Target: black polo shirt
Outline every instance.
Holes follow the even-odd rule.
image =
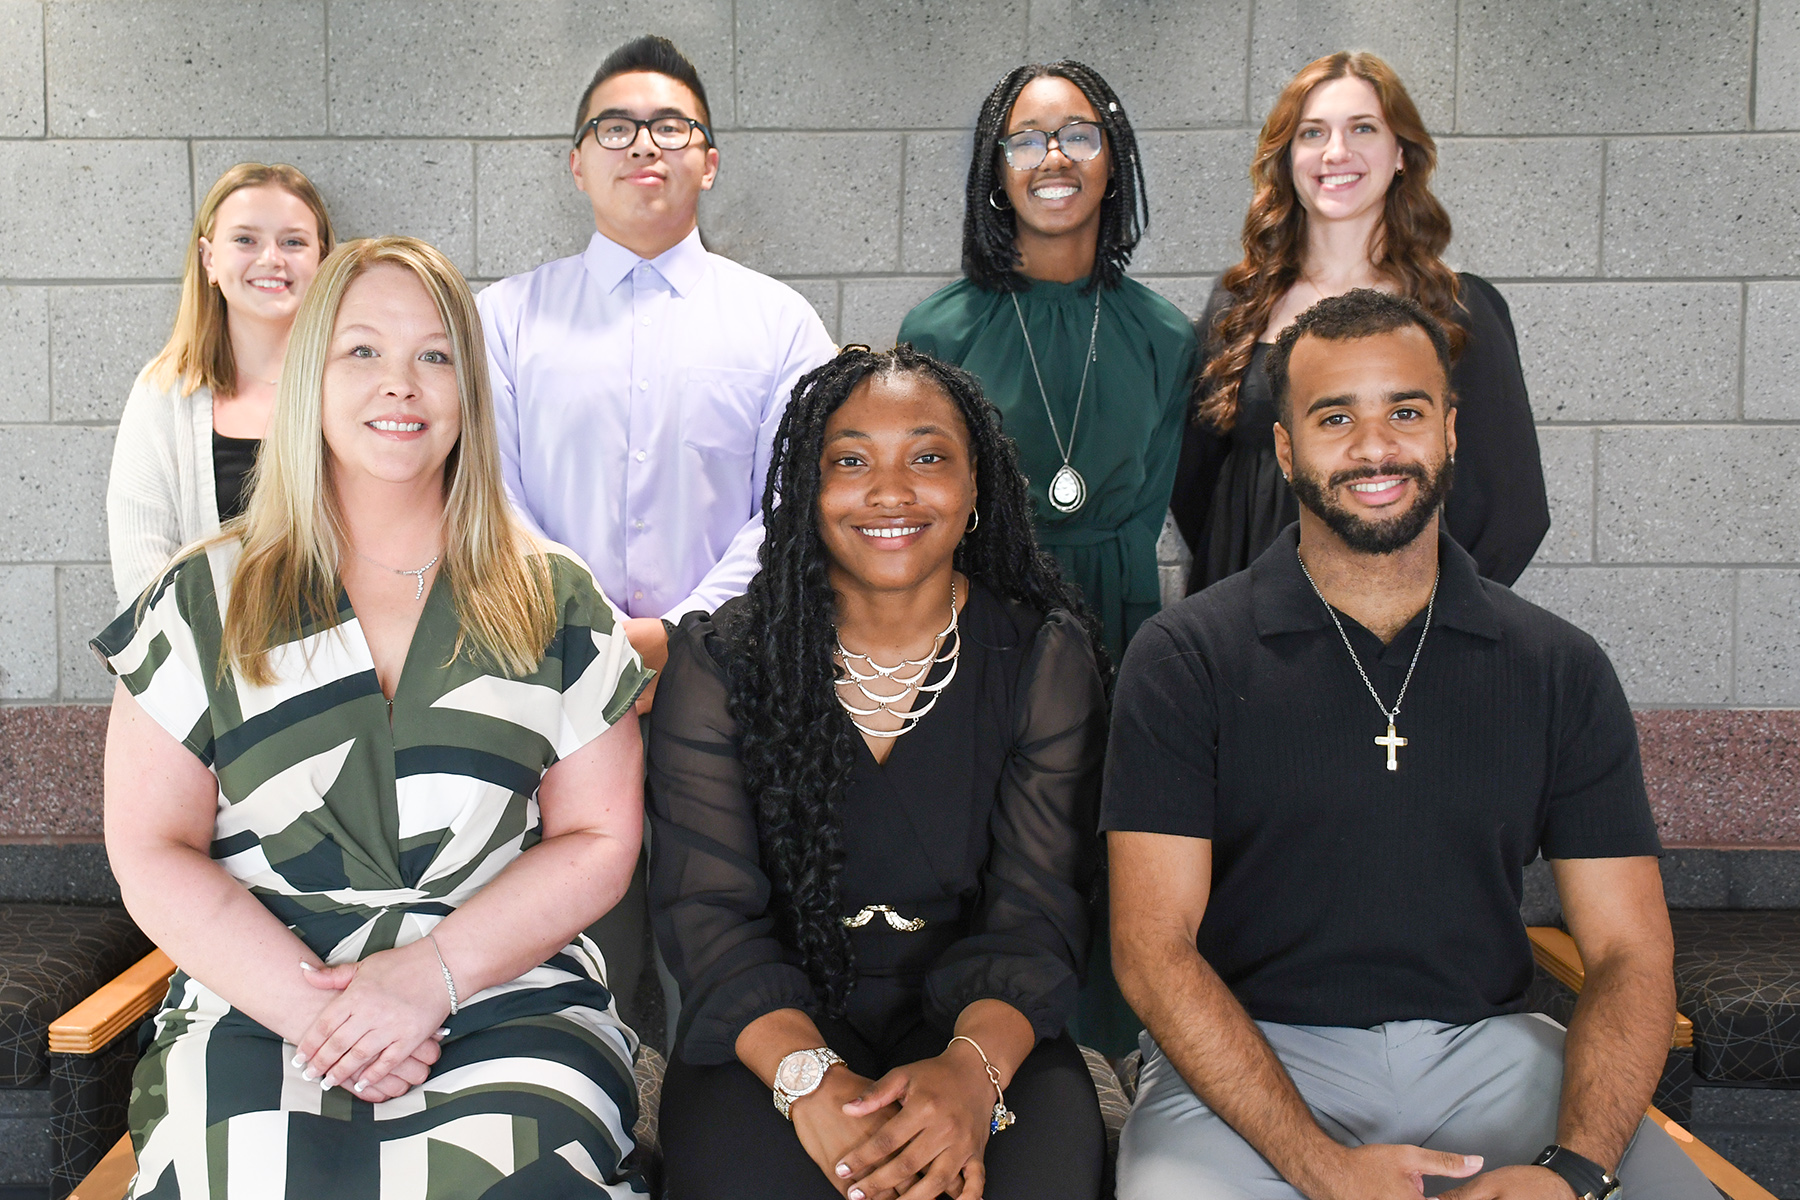
[[[1160,613],[1136,633],[1120,669],[1106,771],[1101,828],[1212,839],[1213,882],[1197,945],[1255,1019],[1359,1028],[1409,1018],[1465,1024],[1522,1009],[1533,962],[1519,910],[1522,868],[1540,852],[1551,859],[1657,855],[1661,850],[1645,794],[1633,716],[1607,657],[1589,635],[1477,574],[1473,560],[1446,535],[1439,538],[1441,572],[1434,619],[1399,717],[1398,771],[1386,770],[1386,720],[1359,677],[1326,610],[1299,568],[1295,524],[1249,568]],[[1373,684],[1391,706],[1425,625],[1423,612],[1386,646],[1348,616],[1339,616]]]

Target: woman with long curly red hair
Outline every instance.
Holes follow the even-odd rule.
[[[1482,575],[1510,585],[1524,571],[1550,524],[1535,431],[1508,306],[1496,289],[1476,275],[1454,273],[1440,258],[1451,237],[1451,219],[1429,188],[1437,150],[1402,82],[1387,64],[1370,53],[1340,52],[1310,62],[1282,91],[1263,126],[1251,172],[1256,189],[1243,228],[1244,259],[1221,276],[1197,328],[1204,355],[1196,383],[1196,413],[1186,435],[1171,508],[1195,556],[1187,590],[1195,592],[1251,564],[1298,515],[1297,503],[1275,460],[1273,430],[1277,415],[1263,362],[1279,332],[1319,299],[1370,286],[1412,298],[1445,322],[1458,358],[1450,380],[1459,402],[1456,483],[1445,506],[1448,531],[1475,559]]]

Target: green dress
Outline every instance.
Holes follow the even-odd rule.
[[[1101,293],[1096,351],[1072,444],[1070,440],[1083,363],[1094,326],[1095,299],[1083,280],[1067,284],[1034,281],[1016,296],[1044,384],[1041,394],[1011,293],[985,291],[966,279],[941,289],[908,313],[898,340],[974,374],[1003,417],[1006,431],[1015,441],[1034,496],[1039,543],[1055,556],[1101,622],[1107,649],[1116,664],[1136,628],[1160,607],[1160,590],[1155,548],[1169,503],[1180,448],[1195,355],[1193,327],[1171,303],[1133,279]],[[1062,513],[1050,504],[1047,491],[1063,460],[1057,436],[1071,449],[1070,463],[1086,482],[1087,498],[1073,513]],[[1045,411],[1045,393],[1055,420],[1055,434]]]
[[[536,790],[544,770],[597,737],[626,712],[650,678],[586,568],[560,548],[549,555],[558,614],[557,631],[536,669],[520,677],[456,651],[458,624],[447,579],[441,572],[426,600],[388,712],[356,614],[340,590],[337,624],[275,649],[271,686],[217,673],[226,590],[240,547],[227,542],[184,561],[92,643],[147,713],[216,775],[220,797],[210,855],[327,963],[346,963],[421,938],[541,837]],[[470,1199],[480,1195],[641,1196],[647,1191],[629,1156],[638,1105],[632,1067],[638,1038],[617,1018],[599,949],[585,934],[516,980],[463,998],[428,1081],[400,1098],[369,1104],[344,1087],[325,1092],[291,1064],[295,1048],[178,969],[133,1080],[128,1117],[139,1169],[131,1194],[139,1200],[223,1200],[224,1196]]]

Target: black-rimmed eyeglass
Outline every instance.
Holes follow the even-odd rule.
[[[648,129],[653,144],[666,151],[680,150],[689,146],[694,131],[698,131],[708,146],[714,145],[710,130],[702,121],[677,115],[665,115],[642,120],[622,115],[602,115],[590,119],[578,132],[574,140],[577,147],[591,130],[599,145],[608,150],[622,150],[636,142],[640,130]]]
[[[1033,170],[1044,162],[1053,146],[1072,162],[1084,162],[1096,158],[1104,148],[1102,127],[1094,122],[1078,121],[1068,123],[1052,133],[1034,129],[1022,130],[1000,139],[999,143],[1010,167],[1015,170]]]

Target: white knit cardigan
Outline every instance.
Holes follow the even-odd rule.
[[[188,543],[218,532],[219,526],[212,447],[212,393],[204,385],[184,397],[177,386],[162,389],[140,374],[131,391],[120,420],[108,484],[107,507],[111,561],[120,608],[130,605],[160,575],[175,552]]]

